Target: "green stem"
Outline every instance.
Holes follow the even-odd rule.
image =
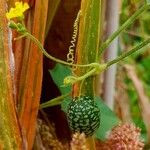
[[[84,80],[89,77],[96,74],[97,73],[101,72],[105,70],[112,65],[119,62],[120,61],[125,58],[139,50],[145,46],[150,43],[150,38],[146,40],[135,47],[133,49],[122,54],[115,59],[111,61],[106,63],[107,64],[102,64],[96,67],[96,64],[94,68],[89,71],[85,74],[81,76],[76,78],[74,76],[70,76],[73,77],[75,78],[73,82],[72,80],[72,84],[76,83],[76,82]]]
[[[40,42],[41,41],[37,41],[39,40],[37,39],[32,35],[28,32],[27,31],[24,35],[29,38],[34,42],[35,42],[41,51],[45,56],[51,60],[55,61],[55,62],[70,66],[79,67],[86,67],[93,66],[93,63],[84,65],[76,64],[72,64],[67,62],[54,57],[47,53],[43,46]]]
[[[99,54],[101,54],[109,45],[122,31],[126,28],[134,21],[145,11],[149,8],[150,8],[150,5],[145,5],[142,7],[133,14],[120,28],[116,31],[102,44],[100,48]]]
[[[98,71],[96,70],[98,69],[94,68],[93,69],[89,71],[85,74],[84,75],[77,78],[76,82],[79,81],[81,81],[93,75]]]
[[[120,56],[113,60],[107,63],[107,67],[109,67],[114,64],[119,62],[121,60],[125,58],[139,50],[145,46],[150,43],[150,38],[141,43],[131,50],[124,53],[120,55]]]
[[[123,33],[128,34],[132,36],[139,37],[143,39],[149,38],[149,35],[145,33],[135,33],[134,31],[130,31],[126,30],[128,31],[123,31]]]
[[[101,69],[97,70],[99,69],[95,67],[95,68],[92,69],[83,75],[78,77],[72,76],[67,76],[64,80],[64,85],[69,85],[72,84],[70,85],[74,84],[79,81],[82,81],[87,78],[98,73],[100,70]],[[107,67],[105,63],[104,66],[105,64],[105,69]],[[102,67],[101,71],[104,70]]]
[[[40,106],[40,110],[41,109],[54,106],[59,105],[61,104],[64,98],[70,95],[70,93],[66,93],[68,94],[62,95],[46,102],[41,104]]]

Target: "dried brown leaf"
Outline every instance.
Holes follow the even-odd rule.
[[[150,101],[144,90],[143,84],[139,77],[137,76],[135,67],[130,65],[125,65],[125,66],[127,73],[128,76],[132,81],[134,85],[137,92],[139,98],[138,100],[141,111],[142,116],[147,130],[148,138],[149,143],[150,141]]]

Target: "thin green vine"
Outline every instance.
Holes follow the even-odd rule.
[[[43,47],[41,43],[32,35],[28,32],[26,33],[26,37],[31,39],[32,41],[36,43],[39,48],[46,57],[58,63],[59,63],[70,66],[74,66],[77,67],[75,66],[82,67],[89,67],[89,63],[88,65],[84,65],[72,64],[67,62],[54,57],[47,53],[45,49]]]
[[[109,67],[114,64],[117,63],[123,59],[134,53],[142,48],[150,43],[150,38],[141,43],[131,50],[124,53],[119,56],[115,59],[105,64],[107,64],[107,67]]]
[[[47,53],[47,52],[44,48],[41,42],[30,33],[29,33],[23,24],[19,23],[15,23],[14,21],[10,21],[9,23],[9,27],[13,29],[16,29],[17,31],[18,32],[22,35],[17,38],[14,39],[17,40],[18,40],[22,38],[26,37],[33,41],[39,48],[44,55],[51,60],[52,60],[58,63],[65,65],[76,67],[93,67],[97,66],[98,63],[82,64],[75,64],[69,63],[60,59],[54,57]]]
[[[47,53],[45,49],[43,47],[41,43],[32,35],[29,32],[25,32],[21,37],[21,38],[24,37],[30,38],[33,42],[35,42],[44,55],[48,58],[54,61],[65,65],[79,67],[92,67],[94,68],[83,75],[79,77],[71,76],[67,76],[69,77],[65,78],[64,83],[65,85],[72,84],[73,84],[77,82],[85,79],[90,76],[95,74],[96,72],[98,73],[103,71],[107,68],[116,63],[118,63],[118,62],[132,54],[145,46],[150,43],[150,39],[148,39],[141,43],[131,50],[122,54],[115,59],[111,61],[106,63],[107,64],[92,63],[84,65],[76,64],[72,64],[62,60],[56,58]]]
[[[120,28],[119,26],[119,29],[112,34],[105,42],[101,45],[99,53],[101,56],[102,53],[110,44],[121,32],[134,22],[143,12],[150,8],[150,5],[148,4],[146,4],[143,6],[132,15]]]

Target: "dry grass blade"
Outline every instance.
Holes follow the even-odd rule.
[[[47,22],[45,32],[45,38],[47,36],[52,23],[52,21],[54,17],[58,7],[61,1],[59,0],[49,0],[48,7],[48,16],[47,14],[48,18],[47,16]]]
[[[14,99],[14,95],[13,82],[12,84],[13,78],[13,63],[14,65],[13,58],[12,48],[11,41],[11,33],[8,28],[8,23],[6,19],[6,0],[1,0],[0,3],[0,148],[3,149],[22,149],[22,141],[20,129],[17,118],[16,112],[16,108]]]
[[[138,100],[141,111],[142,116],[145,124],[146,126],[148,136],[148,140],[150,144],[150,101],[146,94],[145,93],[144,88],[142,82],[138,77],[136,73],[135,67],[130,65],[125,65],[125,68],[127,72],[128,77],[132,80],[135,87],[138,95],[139,97],[139,99]]]
[[[132,118],[131,120],[130,108],[129,103],[129,99],[127,91],[127,88],[124,82],[125,76],[124,71],[125,71],[123,67],[118,67],[117,79],[116,84],[116,93],[115,97],[116,105],[117,113],[119,117],[124,122],[129,122],[127,123],[131,122]]]
[[[25,135],[27,138],[28,145],[28,149],[32,149],[33,144],[35,135],[36,126],[37,114],[38,112],[41,93],[42,77],[43,68],[42,63],[42,54],[39,50],[37,46],[35,44],[28,40],[25,41],[24,49],[24,53],[22,63],[21,73],[20,78],[19,85],[18,98],[18,102],[19,118],[21,123],[22,129],[25,133]],[[43,43],[44,42],[45,30],[47,16],[48,4],[48,0],[36,0],[34,5],[29,3],[31,7],[31,5],[33,5],[30,9],[26,23],[28,28],[31,32],[37,39]]]

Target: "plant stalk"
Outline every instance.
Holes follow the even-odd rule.
[[[136,47],[129,51],[124,53],[123,54],[119,56],[115,59],[107,63],[107,67],[111,67],[110,66],[117,63],[123,59],[134,53],[142,48],[150,43],[150,38],[146,40],[140,44],[136,46]]]
[[[115,90],[116,72],[117,67],[118,66],[114,65],[108,69],[104,72],[104,76],[103,91],[103,98],[108,107],[113,110],[114,106],[114,94]],[[114,31],[116,31],[119,27],[119,5],[118,0],[114,1],[112,1],[106,0],[106,18],[107,22],[106,29],[106,38],[107,38],[111,35],[112,35]],[[116,58],[118,53],[118,38],[115,38],[105,52],[104,57],[105,55],[105,62],[112,60]]]
[[[101,25],[102,19],[101,20],[102,10],[102,0],[82,0],[81,3],[81,12],[79,26],[79,31],[77,43],[76,52],[76,63],[79,64],[90,64],[95,62],[99,62],[99,57],[98,53],[99,50]],[[83,80],[82,81],[75,84],[73,88],[73,97],[79,96],[82,95],[89,95],[94,96],[96,92],[96,76],[94,75],[93,74],[97,70],[93,70],[96,68],[90,70],[90,75],[85,73],[89,72],[89,68],[84,68],[80,69],[78,67],[75,71],[75,74],[80,77],[86,74],[87,76],[86,80],[83,76]],[[90,146],[90,150],[96,150],[95,145],[95,143],[93,137],[90,137],[87,141],[88,145]]]
[[[150,5],[145,5],[143,6],[132,15],[121,27],[118,27],[120,28],[116,31],[103,43],[100,48],[99,55],[103,54],[102,53],[110,44],[120,33],[130,25],[134,22],[132,21],[134,21],[145,11],[150,8]]]

